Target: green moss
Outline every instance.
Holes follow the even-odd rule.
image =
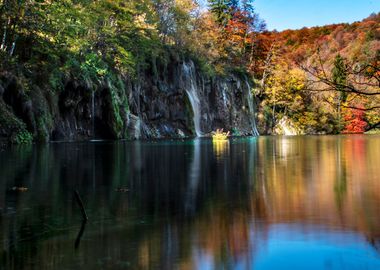
[[[50,131],[53,125],[53,121],[50,114],[46,113],[44,113],[39,116],[38,116],[36,120],[37,128],[37,135],[36,140],[40,142],[48,142],[49,140],[49,129]]]
[[[192,59],[196,67],[199,69],[202,74],[208,77],[214,77],[219,74],[218,73],[215,69],[214,65],[212,65],[205,59],[200,58],[195,56],[190,56],[189,59]]]
[[[158,78],[159,74],[158,76],[157,64],[156,59],[157,61],[156,57],[153,56],[151,60],[151,71],[152,69],[153,78],[158,79]]]
[[[114,131],[116,135],[117,138],[121,138],[122,137],[123,123],[122,116],[121,118],[120,111],[120,105],[119,107],[120,102],[117,95],[114,90],[110,89],[111,93],[111,97],[113,112],[114,120],[113,125]]]
[[[232,135],[235,136],[241,136],[241,133],[238,128],[234,127],[233,129],[232,127]]]
[[[18,144],[31,144],[33,141],[33,135],[29,132],[25,130],[24,130],[16,133],[11,136],[11,143]]]
[[[61,71],[57,69],[53,70],[49,76],[49,85],[50,85],[52,90],[54,91],[58,91],[58,92],[63,89],[64,85],[63,84],[63,75],[62,71]]]
[[[110,123],[114,134],[117,139],[126,138],[128,137],[126,126],[125,124],[127,119],[126,119],[129,112],[128,100],[125,91],[124,83],[120,77],[110,75],[107,79],[108,88],[110,92],[112,113],[112,123]]]
[[[25,123],[23,122],[14,115],[9,107],[0,99],[0,136],[9,137],[11,143],[19,144],[30,143],[33,141],[33,137],[31,133],[27,131]]]

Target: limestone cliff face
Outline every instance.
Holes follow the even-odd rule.
[[[146,70],[133,79],[119,77],[114,81],[103,80],[94,84],[90,82],[80,82],[68,79],[63,82],[63,90],[56,92],[36,86],[24,85],[14,74],[4,73],[0,74],[0,137],[13,137],[26,129],[39,140],[68,140],[140,138],[166,138],[200,136],[205,135],[218,128],[222,128],[233,131],[236,135],[258,135],[255,123],[255,102],[251,94],[248,80],[242,76],[230,75],[222,77],[210,77],[202,74],[192,61],[173,61],[163,70]]]

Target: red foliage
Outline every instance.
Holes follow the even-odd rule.
[[[365,112],[362,110],[355,109],[351,109],[345,116],[345,120],[347,123],[342,133],[348,134],[357,133],[364,133],[367,126],[367,122],[364,120],[364,116]]]
[[[233,18],[229,20],[228,25],[227,23],[226,31],[231,34],[234,39],[235,37],[239,43],[245,36],[248,32],[249,28],[250,20],[248,15],[247,12],[242,11],[238,11],[234,13]]]
[[[380,22],[380,13],[372,15],[363,21],[350,24],[337,24],[292,30],[285,30],[281,32],[274,31],[269,33],[265,32],[260,34],[257,39],[267,38],[269,37],[272,43],[276,43],[277,47],[281,49],[280,53],[288,63],[294,63],[301,62],[311,56],[317,49],[321,50],[321,55],[331,56],[336,54],[337,52],[344,56],[351,58],[356,50],[348,47],[356,40],[359,40],[365,43],[366,38],[372,38],[377,41],[380,36],[380,30],[378,26]]]

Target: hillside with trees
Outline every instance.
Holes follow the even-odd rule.
[[[240,126],[243,120],[238,117],[240,109],[247,114],[253,113],[253,104],[241,85],[249,85],[259,107],[257,115],[261,134],[276,133],[280,123],[290,124],[298,133],[326,133],[361,132],[377,127],[380,121],[379,108],[380,14],[374,14],[361,22],[350,24],[341,24],[279,32],[266,30],[265,24],[256,13],[253,0],[208,0],[208,9],[201,8],[195,0],[112,0],[101,1],[73,0],[56,1],[5,0],[0,3],[0,137],[7,138],[14,142],[47,141],[54,139],[84,139],[93,137],[97,130],[107,132],[98,136],[116,139],[139,137],[141,132],[147,137],[169,137],[195,134],[194,123],[190,118],[195,114],[193,104],[182,88],[190,83],[212,105],[199,105],[202,118],[208,111],[224,109],[224,113],[212,112],[203,120],[205,126],[237,130],[236,134],[249,134]],[[172,80],[183,77],[187,71],[188,83]],[[183,113],[174,108],[189,108]],[[183,66],[191,67],[190,73]]]
[[[135,122],[133,126],[144,126],[142,120],[147,125],[158,117],[167,122],[172,122],[167,116],[169,112],[156,109],[147,116],[140,111],[150,106],[156,101],[151,93],[157,88],[167,89],[171,87],[168,83],[184,62],[194,62],[197,75],[210,79],[234,74],[243,78],[248,76],[247,67],[251,66],[254,52],[253,41],[257,33],[265,28],[254,11],[251,0],[210,1],[210,11],[202,10],[195,0],[173,0],[89,1],[85,0],[43,1],[24,1],[4,0],[0,5],[0,111],[0,137],[10,138],[14,143],[35,140],[46,141],[56,137],[73,139],[91,137],[91,121],[100,122],[98,130],[108,130],[106,138],[122,138],[135,137],[128,130],[128,122]],[[187,133],[191,135],[190,123],[185,124],[186,131],[179,130],[178,134]],[[140,85],[146,81],[152,81],[145,89]],[[149,137],[159,136],[148,130]],[[189,122],[187,118],[181,117],[180,122]],[[70,134],[62,135],[68,129],[72,130]]]
[[[296,127],[299,133],[360,133],[378,127],[380,122],[380,26],[380,14],[373,14],[362,21],[349,24],[340,24],[294,30],[288,30],[281,32],[263,32],[257,38],[256,43],[263,56],[255,66],[259,68],[255,74],[258,86],[256,93],[262,101],[261,112],[259,118],[264,130],[268,132],[275,131],[280,119],[291,119],[292,125]]]

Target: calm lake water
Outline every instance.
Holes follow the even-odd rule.
[[[358,136],[341,136],[269,137],[234,139],[227,142],[214,143],[207,139],[178,141],[126,142],[53,143],[48,145],[15,147],[0,151],[0,269],[309,269],[380,269],[380,136]],[[74,198],[74,190],[79,190],[90,220],[82,225],[81,211]],[[14,191],[14,187],[24,187],[29,190]]]

